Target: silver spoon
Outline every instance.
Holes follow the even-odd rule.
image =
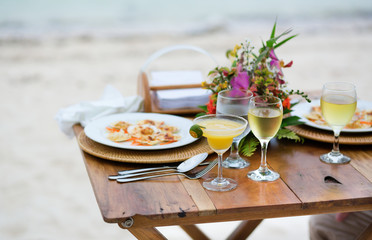
[[[202,153],[197,155],[196,155],[186,160],[176,167],[171,167],[167,166],[163,167],[148,168],[142,169],[127,170],[123,171],[118,171],[119,175],[115,175],[107,177],[111,180],[115,180],[115,179],[132,177],[151,173],[155,173],[173,170],[173,169],[181,173],[189,171],[197,166],[203,161],[205,160],[208,155],[208,153]]]

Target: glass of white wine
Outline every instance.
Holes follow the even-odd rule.
[[[233,138],[241,134],[245,130],[248,123],[246,119],[237,116],[229,115],[217,115],[213,114],[201,116],[193,120],[193,123],[199,126],[202,131],[202,135],[207,138],[208,143],[212,150],[218,154],[218,177],[209,179],[203,182],[203,187],[209,190],[216,191],[228,191],[236,188],[237,184],[235,180],[228,178],[224,178],[222,175],[222,155],[230,148]]]
[[[326,154],[321,155],[320,158],[323,162],[334,164],[342,164],[350,162],[350,158],[342,154],[339,150],[339,136],[342,129],[352,118],[355,112],[357,104],[357,99],[355,85],[351,83],[345,82],[329,82],[323,85],[321,100],[321,108],[322,114],[325,120],[332,129],[334,133],[334,140],[333,147],[332,151]]]
[[[249,172],[247,176],[252,180],[261,182],[264,181],[272,181],[276,180],[280,177],[279,173],[269,169],[267,165],[266,158],[267,148],[270,140],[275,136],[279,129],[281,125],[283,116],[283,109],[281,99],[273,96],[257,96],[251,98],[249,104],[248,119],[250,127],[253,133],[260,142],[261,146],[261,162],[260,167],[256,170]]]
[[[227,90],[223,90],[218,93],[216,108],[217,115],[222,114],[228,114],[242,117],[247,119],[249,99],[254,95],[251,91]],[[223,161],[222,166],[225,168],[241,169],[247,167],[251,164],[239,155],[239,144],[242,139],[250,132],[249,124],[244,132],[238,136],[234,138],[231,146],[230,155]]]

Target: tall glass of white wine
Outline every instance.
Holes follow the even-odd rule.
[[[228,114],[242,117],[247,119],[249,99],[254,95],[251,91],[229,90],[223,90],[218,93],[216,108],[217,115],[222,114]],[[242,139],[250,132],[249,124],[244,132],[238,136],[234,137],[231,147],[230,154],[223,162],[222,165],[225,168],[241,169],[249,166],[250,164],[247,160],[243,159],[239,154],[239,144]]]
[[[266,159],[267,149],[269,142],[276,134],[281,126],[283,115],[283,109],[281,99],[273,96],[257,96],[251,98],[249,104],[248,119],[251,130],[256,137],[260,141],[261,147],[261,162],[260,167],[256,170],[249,172],[247,176],[252,180],[261,182],[266,181],[275,181],[280,177],[279,173],[269,169],[267,165]]]
[[[332,129],[334,133],[334,140],[333,147],[332,151],[326,154],[321,155],[320,158],[323,162],[334,164],[342,164],[347,163],[351,160],[349,157],[342,154],[339,149],[339,136],[342,129],[352,118],[355,112],[357,104],[357,99],[355,85],[351,83],[345,82],[329,82],[323,85],[321,100],[321,108],[322,114],[325,120]]]

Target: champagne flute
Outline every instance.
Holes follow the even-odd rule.
[[[261,182],[264,181],[272,181],[276,180],[280,177],[279,173],[269,169],[267,165],[266,158],[267,149],[269,142],[276,134],[280,128],[283,116],[283,112],[282,103],[280,99],[276,97],[272,96],[257,96],[251,98],[249,104],[248,119],[251,129],[253,133],[257,138],[260,142],[261,146],[261,162],[260,167],[256,170],[249,172],[247,176],[252,180]]]
[[[230,148],[233,138],[243,133],[247,126],[248,122],[244,118],[236,116],[230,115],[218,115],[213,114],[209,115],[205,115],[194,119],[193,123],[199,125],[203,133],[203,136],[207,138],[208,143],[212,150],[218,154],[218,175],[216,178],[208,179],[202,183],[206,189],[214,191],[228,191],[236,188],[237,184],[235,180],[228,178],[224,178],[222,174],[222,155]]]
[[[250,99],[253,95],[252,91],[229,90],[223,90],[218,93],[216,108],[217,115],[220,114],[227,114],[239,116],[247,119],[249,98]],[[250,131],[249,124],[243,133],[236,137],[234,137],[231,147],[230,155],[223,161],[222,166],[226,168],[230,168],[239,169],[244,168],[249,166],[250,164],[249,162],[240,157],[238,148],[240,143],[241,139],[245,137]]]
[[[327,82],[323,87],[321,99],[321,108],[322,114],[324,118],[328,124],[332,129],[334,133],[334,140],[333,147],[332,151],[326,154],[321,155],[320,158],[323,162],[334,164],[339,164],[348,163],[350,160],[350,158],[342,154],[339,150],[339,136],[342,129],[352,118],[355,112],[357,103],[357,98],[356,94],[355,85],[351,83],[343,82]]]

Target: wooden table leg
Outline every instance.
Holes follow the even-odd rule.
[[[258,220],[252,220],[242,221],[238,227],[231,233],[227,239],[230,240],[246,239],[255,229],[262,221],[262,219]]]
[[[166,240],[166,239],[163,234],[159,232],[156,228],[128,228],[127,230],[131,232],[137,239],[142,240]]]
[[[197,226],[193,225],[182,225],[180,226],[192,239],[203,240],[209,240],[209,239]]]

